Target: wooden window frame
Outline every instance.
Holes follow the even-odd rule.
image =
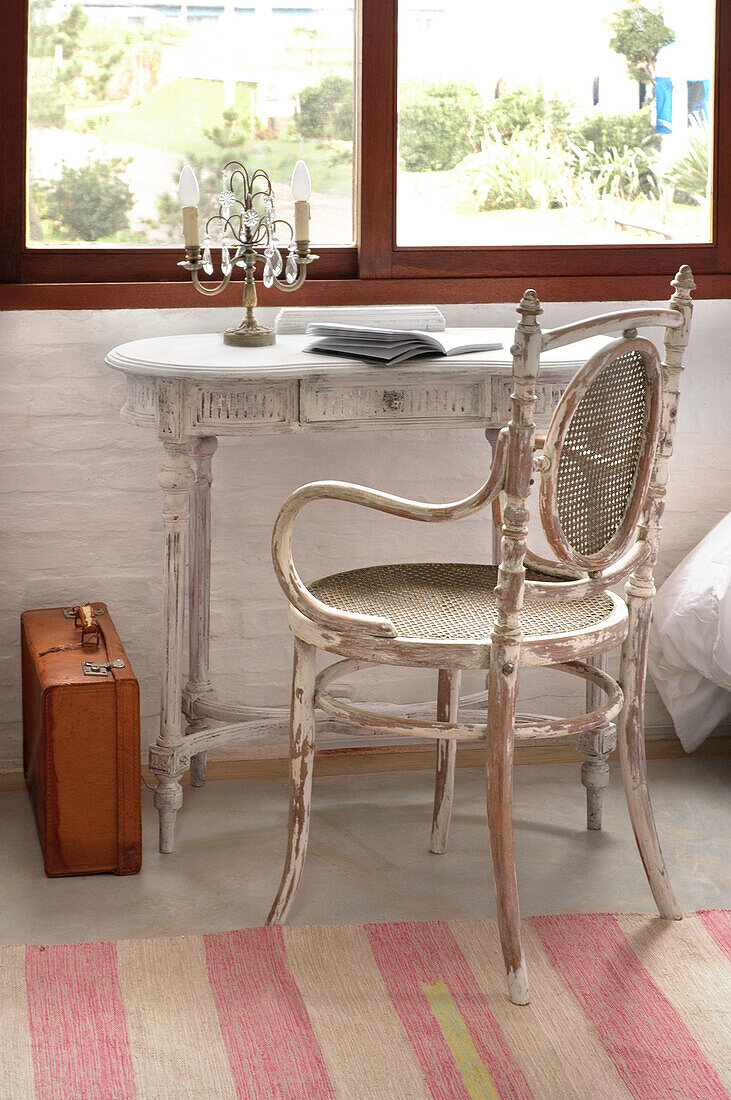
[[[691,263],[698,285],[697,298],[731,297],[731,3],[716,0],[715,128],[712,243],[576,246],[432,248],[396,246],[397,112],[397,0],[360,0],[357,64],[361,91],[356,111],[358,132],[355,195],[356,247],[318,247],[319,258],[296,300],[301,305],[401,302],[494,302],[515,300],[531,284],[543,299],[553,301],[661,299],[667,296],[668,279],[682,263]],[[4,0],[3,9],[4,64],[0,72],[0,100],[4,105],[0,154],[0,308],[103,308],[234,305],[240,301],[241,283],[233,282],[225,293],[212,300],[201,298],[189,284],[187,273],[175,266],[182,248],[27,248],[25,241],[25,205],[28,0]],[[284,293],[261,288],[261,305],[293,303]]]

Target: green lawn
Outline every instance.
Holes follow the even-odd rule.
[[[224,163],[225,155],[203,132],[220,124],[223,110],[223,81],[182,79],[159,87],[133,106],[110,114],[106,123],[94,132],[101,142],[132,142],[178,154],[199,169],[204,166],[216,170]],[[237,155],[248,165],[264,168],[275,180],[288,181],[295,161],[300,158],[307,160],[316,190],[343,193],[351,189],[352,166],[344,162],[336,150],[316,142],[306,142],[293,137],[281,137],[269,140],[248,140]],[[253,84],[238,84],[236,96],[236,109],[249,122]],[[73,120],[69,120],[66,128],[74,128]]]
[[[181,79],[160,86],[129,108],[110,114],[108,122],[96,132],[101,140],[132,142],[191,156],[191,159],[206,159],[216,147],[203,136],[203,131],[220,124],[224,106],[223,81]],[[237,84],[235,109],[248,121],[250,113],[251,96],[255,85]]]

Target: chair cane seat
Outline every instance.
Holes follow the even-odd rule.
[[[401,638],[473,640],[489,638],[497,620],[497,603],[494,591],[497,581],[497,566],[462,563],[403,563],[361,568],[329,575],[310,584],[309,589],[319,600],[337,609],[353,613],[384,617],[392,621]],[[615,602],[606,592],[572,601],[537,600],[526,603],[521,614],[521,628],[525,637],[563,634],[600,625],[615,611]],[[527,579],[547,581],[546,575],[532,570],[526,570]]]

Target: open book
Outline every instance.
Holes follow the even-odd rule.
[[[499,350],[502,343],[473,341],[468,343],[460,340],[458,331],[440,333],[366,327],[322,322],[309,324],[306,331],[308,335],[317,338],[305,345],[304,350],[360,359],[384,366],[388,366],[421,356],[451,356],[470,352]]]

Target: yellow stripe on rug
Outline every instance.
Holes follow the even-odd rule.
[[[422,983],[422,987],[458,1067],[471,1100],[500,1100],[487,1070],[479,1056],[465,1021],[444,982],[440,980],[432,985]]]
[[[630,1100],[630,1096],[591,1023],[549,960],[537,935],[526,920],[522,922],[523,949],[529,964],[531,1003],[526,1006],[515,1006],[506,998],[500,941],[495,921],[450,921],[449,925],[534,1095],[544,1099],[560,1097],[564,1100]],[[567,1039],[570,1043],[571,1057],[567,1058]]]
[[[416,1056],[391,1001],[362,926],[285,926],[283,930],[288,966],[303,996],[315,1035],[320,1045],[338,1100],[431,1100],[432,1095],[426,1084]]]
[[[119,976],[139,1100],[236,1100],[237,1094],[208,979],[204,944],[201,936],[166,939],[120,941],[117,946]]]

